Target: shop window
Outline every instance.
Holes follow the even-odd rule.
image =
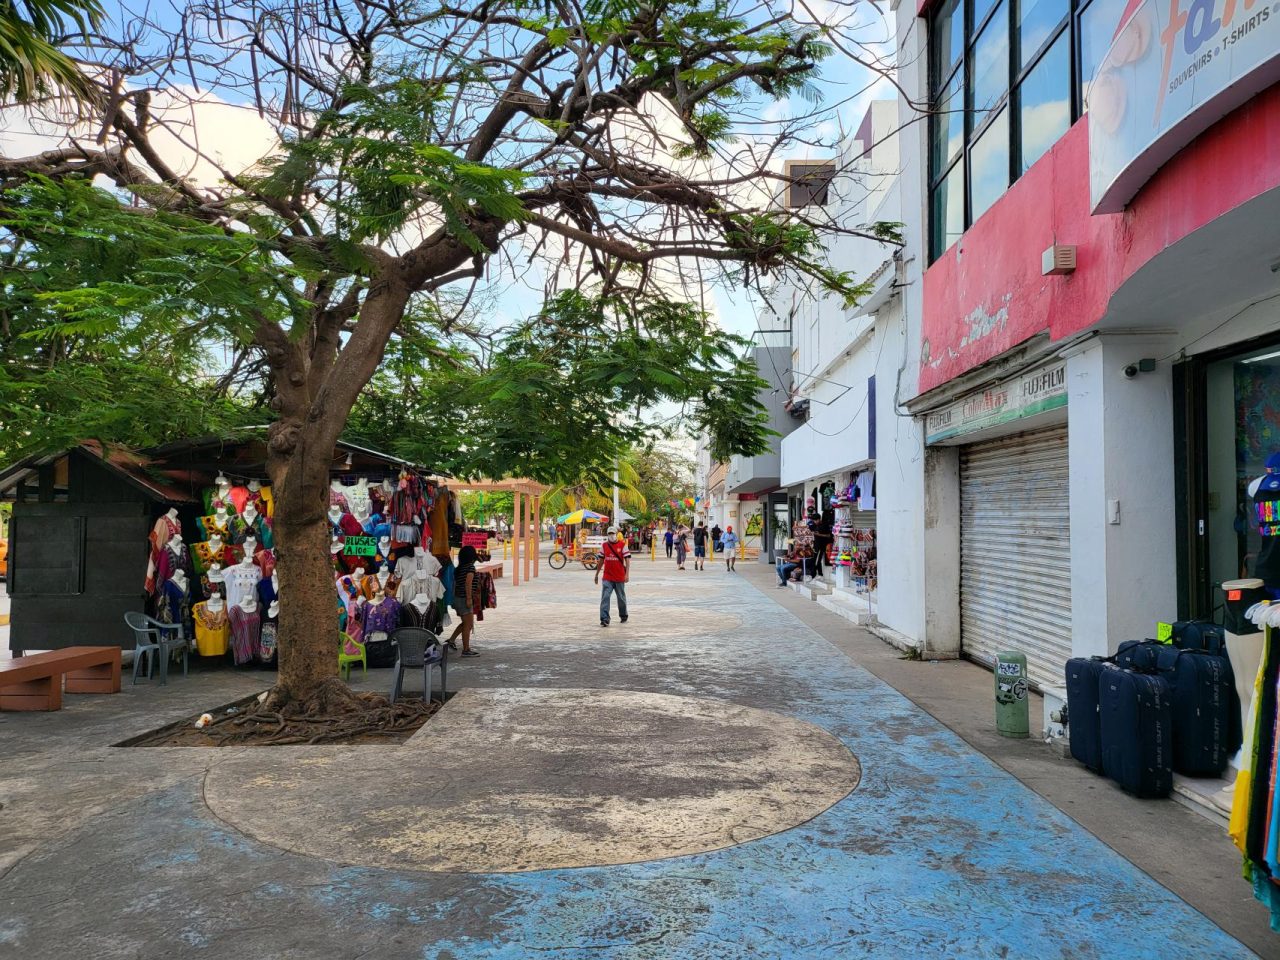
[[[1126,0],[1092,0],[1086,4],[1081,3],[1077,24],[1077,43],[1079,51],[1079,64],[1078,83],[1081,94],[1081,111],[1087,110],[1088,91],[1098,67],[1112,43],[1119,28],[1121,19],[1126,8]]]
[[[976,141],[970,152],[972,220],[976,220],[1002,195],[1009,185],[1009,111],[1002,109]]]
[[[1013,0],[953,0],[940,6],[931,21],[929,61],[931,102],[929,165],[930,201],[930,260],[936,259],[1020,176],[1060,138],[1080,111],[1072,80],[1080,73],[1072,63],[1073,33],[1092,23],[1091,6],[1112,8],[1119,0]],[[1117,11],[1110,28],[1114,33]]]
[[[1055,42],[1028,74],[1019,89],[1018,103],[1021,144],[1019,173],[1025,172],[1064,134],[1070,125],[1071,111],[1071,91],[1069,71],[1070,35],[1064,30]]]

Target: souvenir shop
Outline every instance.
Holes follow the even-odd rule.
[[[119,624],[120,631],[100,638],[129,649],[133,637],[123,624],[124,612],[143,610],[163,623],[181,624],[199,656],[228,658],[237,665],[275,663],[278,616],[288,597],[281,595],[275,569],[272,492],[265,473],[265,437],[230,441],[217,438],[171,444],[139,453],[116,450],[104,459],[96,446],[84,445],[56,456],[17,465],[0,476],[0,490],[14,500],[12,649],[52,649],[81,642],[83,623]],[[394,457],[341,442],[334,451],[329,514],[335,590],[335,624],[351,641],[365,645],[369,667],[394,663],[390,633],[400,626],[425,627],[437,632],[448,622],[454,571],[451,548],[463,545],[465,529],[457,496],[444,481]],[[479,613],[497,603],[491,575],[478,571]]]
[[[813,573],[839,588],[874,595],[878,578],[876,541],[875,472],[873,466],[816,479],[799,488],[791,506],[797,517],[792,525],[792,535],[796,545],[813,547],[817,560]]]

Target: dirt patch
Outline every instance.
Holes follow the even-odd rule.
[[[426,723],[443,705],[438,701],[425,702],[419,697],[404,697],[391,707],[383,697],[369,696],[371,717],[363,719],[357,715],[312,718],[292,717],[278,718],[256,712],[260,694],[253,694],[189,716],[112,745],[116,747],[183,747],[270,746],[322,743],[331,744],[401,744]],[[214,717],[214,723],[199,729],[195,725],[204,712]]]

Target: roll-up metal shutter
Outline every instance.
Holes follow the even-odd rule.
[[[1027,655],[1029,677],[1036,687],[1064,685],[1064,662],[1071,657],[1071,601],[1067,430],[1065,426],[966,446],[961,451],[960,475],[961,489],[961,637],[964,654],[991,666],[997,651],[1018,649]]]

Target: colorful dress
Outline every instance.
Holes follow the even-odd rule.
[[[146,572],[145,587],[148,594],[155,593],[161,581],[158,569],[160,556],[167,545],[174,537],[181,535],[181,526],[179,522],[171,519],[165,514],[158,518],[148,538],[150,546],[148,567]]]
[[[220,520],[215,513],[198,518],[197,523],[198,528],[202,540],[209,540],[216,534],[225,542],[232,542],[231,529],[231,523],[232,517],[228,513],[227,518]]]
[[[192,637],[191,615],[189,597],[189,587],[183,588],[171,579],[167,579],[161,584],[156,597],[155,610],[155,618],[162,623],[180,625],[184,636]]]
[[[249,613],[237,604],[228,608],[228,618],[230,626],[230,642],[235,664],[240,665],[252,660],[257,652],[260,641],[261,625],[260,607]]]
[[[215,613],[209,612],[206,601],[195,604],[192,610],[197,653],[202,656],[219,656],[226,653],[230,634],[230,628],[228,616],[225,606]]]

